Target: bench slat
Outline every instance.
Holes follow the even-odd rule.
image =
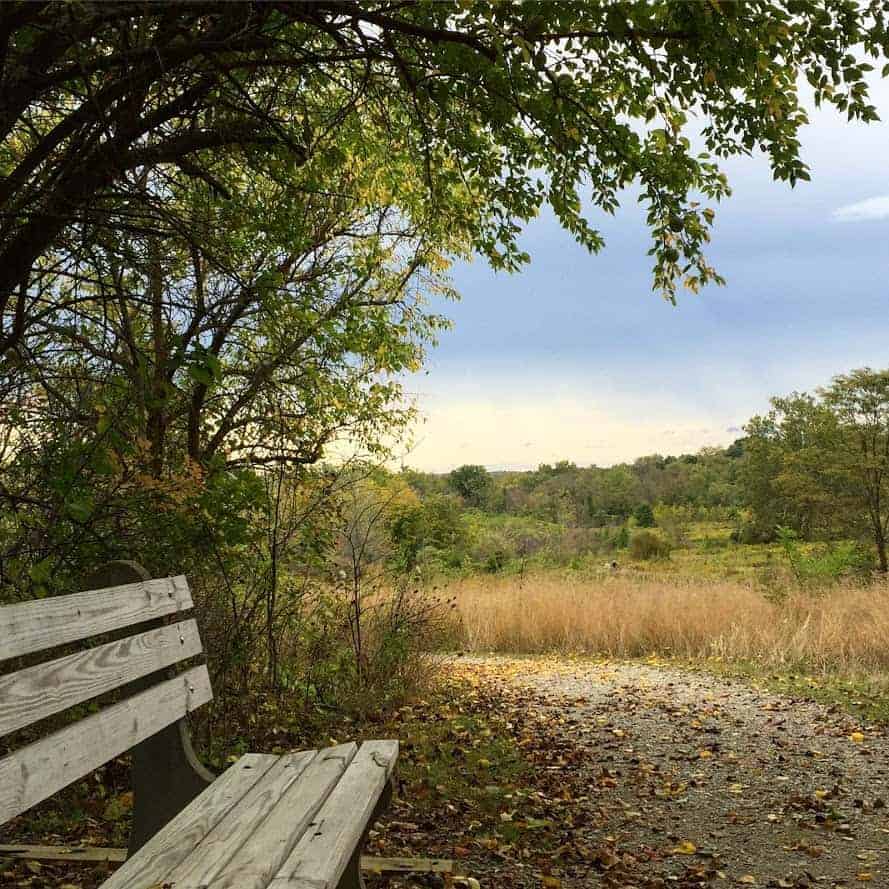
[[[304,765],[297,780],[290,780],[285,787],[273,767],[262,786],[257,785],[249,796],[215,828],[180,867],[165,878],[178,889],[201,889],[210,885],[215,889],[265,889],[297,842],[355,754],[358,745],[351,743],[309,753],[310,764]]]
[[[376,806],[393,772],[398,752],[398,741],[368,741],[363,744],[345,772],[267,889],[335,889],[358,846]]]
[[[174,818],[169,822],[102,884],[101,889],[143,889],[150,886],[163,885],[167,876],[212,830],[245,796],[257,782],[261,780],[278,760],[279,756],[262,754],[246,754],[230,767]]]
[[[77,722],[0,760],[0,823],[5,822],[129,749],[213,698],[206,666],[196,667]]]
[[[162,627],[52,661],[40,664],[0,678],[0,736],[26,726],[200,653],[202,649],[196,621],[187,621]]]
[[[8,605],[0,608],[0,660],[40,651],[193,608],[192,599],[185,576],[176,576]]]

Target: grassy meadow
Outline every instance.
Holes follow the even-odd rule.
[[[657,658],[759,681],[790,694],[825,700],[889,723],[889,582],[850,576],[812,585],[796,575],[787,552],[780,544],[736,544],[727,524],[699,522],[689,528],[686,542],[663,559],[635,561],[626,553],[618,555],[616,571],[601,559],[573,568],[539,568],[497,573],[477,573],[445,581],[442,591],[453,599],[457,616],[456,644],[467,653],[551,654],[613,658]],[[803,544],[797,554],[803,561],[816,562],[825,549]]]
[[[460,620],[461,643],[467,650],[529,653],[564,652],[627,658],[658,656],[688,659],[756,660],[768,667],[809,667],[820,670],[889,670],[889,586],[842,585],[818,594],[796,589],[781,600],[768,598],[753,585],[732,581],[695,578],[614,576],[598,578],[542,572],[525,576],[476,577],[459,580],[446,588],[455,599]]]

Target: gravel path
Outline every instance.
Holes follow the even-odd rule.
[[[649,885],[687,885],[690,870],[697,868],[706,884],[780,887],[889,886],[889,740],[883,732],[827,707],[768,694],[744,684],[669,667],[632,663],[598,663],[464,658],[464,669],[495,674],[515,686],[531,688],[567,736],[586,749],[590,792],[612,815],[609,827],[616,843],[650,857]]]

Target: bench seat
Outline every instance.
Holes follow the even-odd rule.
[[[280,756],[248,753],[237,761],[121,866],[103,885],[101,889],[158,889],[168,886],[178,889],[331,889],[361,885],[357,850],[376,812],[386,805],[399,746],[395,740],[347,744]]]

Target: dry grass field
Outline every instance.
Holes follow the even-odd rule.
[[[462,644],[468,651],[525,653],[566,652],[629,658],[653,655],[693,660],[718,658],[727,661],[750,661],[776,670],[804,666],[807,670],[856,673],[881,673],[889,670],[889,585],[838,586],[819,593],[793,591],[781,602],[770,601],[755,586],[727,581],[692,579],[640,579],[617,576],[597,580],[543,573],[524,577],[475,577],[455,582],[446,591],[455,598],[461,621]]]

